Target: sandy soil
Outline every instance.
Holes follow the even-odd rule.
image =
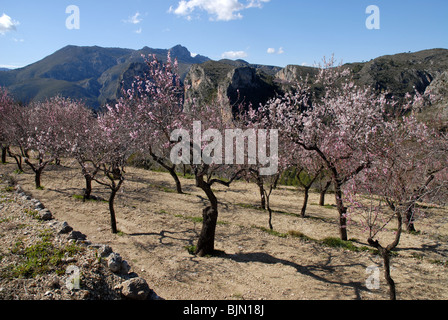
[[[98,201],[83,202],[72,197],[82,193],[84,182],[79,169],[72,163],[63,160],[63,166],[49,166],[42,178],[43,190],[36,190],[33,185],[34,177],[29,170],[16,177],[23,189],[41,201],[59,221],[66,221],[77,230],[87,235],[90,241],[109,245],[129,261],[134,270],[163,298],[169,300],[218,300],[231,299],[300,300],[388,299],[388,287],[384,281],[381,257],[367,252],[355,252],[323,245],[316,241],[272,235],[260,229],[269,227],[267,212],[253,208],[260,203],[256,185],[236,182],[229,189],[218,185],[215,189],[220,202],[219,223],[216,236],[216,249],[222,252],[217,256],[200,258],[189,254],[186,247],[196,244],[202,223],[193,221],[192,217],[201,217],[202,210],[207,203],[205,196],[194,184],[194,180],[182,179],[185,195],[173,193],[172,178],[166,174],[128,167],[126,183],[116,199],[116,211],[120,235],[113,235],[110,230],[110,219],[107,202]],[[415,223],[420,234],[403,234],[396,257],[392,258],[392,275],[397,285],[398,299],[448,299],[448,271],[446,264],[448,253],[448,210],[444,208],[430,208],[425,219]],[[332,195],[327,196],[328,207],[318,207],[318,194],[311,194],[307,218],[298,218],[302,201],[301,191],[283,187],[273,192],[270,205],[277,211],[273,218],[274,230],[284,234],[290,231],[300,232],[313,239],[319,240],[329,237],[338,237],[337,212],[331,205],[335,201]],[[365,269],[373,264],[381,269],[379,290],[366,288],[366,280],[370,275]],[[366,245],[366,236],[355,222],[348,228],[349,238],[357,239],[356,245]],[[108,199],[108,190],[104,187],[94,183],[94,195]],[[12,164],[0,165],[0,172],[12,174],[16,167]],[[385,243],[393,237],[392,230],[382,238]],[[445,262],[445,266],[437,262]]]

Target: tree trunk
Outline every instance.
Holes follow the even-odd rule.
[[[91,199],[92,187],[92,177],[89,175],[85,175],[86,187],[84,190],[83,201],[89,200]]]
[[[305,187],[304,190],[304,198],[303,205],[301,211],[301,216],[304,218],[306,214],[306,210],[309,197],[309,191],[310,187]]]
[[[196,252],[195,252],[198,256],[203,257],[210,254],[213,254],[215,249],[214,247],[216,228],[218,216],[218,211],[210,206],[203,210],[203,223],[201,233],[198,242]]]
[[[40,168],[33,171],[35,171],[35,181],[36,189],[40,189],[42,188],[41,185],[41,177],[43,169],[44,168]]]
[[[390,271],[390,250],[381,246],[378,241],[374,241],[373,239],[369,238],[368,241],[369,244],[377,249],[383,259],[384,267],[384,274],[387,284],[388,282],[389,288],[389,296],[390,300],[396,300],[396,288],[395,283],[391,276]]]
[[[272,210],[270,206],[270,195],[266,194],[265,193],[265,197],[267,201],[266,200],[267,208],[267,209],[269,213],[269,226],[270,230],[273,230],[272,219]]]
[[[346,218],[347,208],[343,205],[342,196],[341,184],[336,180],[338,179],[334,179],[335,194],[335,198],[338,211],[339,215],[339,228],[341,240],[346,241],[348,240],[347,231],[347,220]]]
[[[395,238],[393,242],[385,248],[381,246],[377,240],[375,241],[371,238],[368,239],[368,243],[373,247],[378,249],[383,259],[385,271],[384,275],[387,282],[389,286],[389,294],[390,300],[396,300],[396,288],[395,283],[391,276],[390,271],[390,255],[391,251],[397,247],[399,243],[401,235],[402,229],[402,217],[400,212],[395,211],[395,215],[397,219],[397,230],[395,234]]]
[[[406,212],[406,223],[407,231],[412,232],[416,232],[415,226],[414,223],[415,219],[414,218],[414,212],[412,204],[411,206],[409,206]]]
[[[19,173],[23,173],[24,171],[23,172],[22,160],[22,156],[13,154],[8,147],[7,151],[9,156],[13,158],[16,162],[18,169]]]
[[[390,300],[396,300],[396,290],[395,283],[390,274],[390,251],[386,249],[381,253],[381,254],[383,258],[385,273],[385,278],[389,286],[389,294]]]
[[[182,194],[183,194],[181,183],[176,173],[176,165],[171,165],[171,166],[166,164],[163,158],[159,157],[151,151],[150,150],[150,155],[151,155],[154,161],[155,161],[164,168],[168,171],[173,178],[175,182],[176,186],[177,193]],[[184,173],[185,171],[185,166],[184,168]]]
[[[1,162],[4,164],[6,164],[7,148],[8,147],[3,146],[1,147],[2,151],[1,158]]]
[[[118,190],[119,189],[111,188],[111,192],[109,200],[109,206],[111,221],[111,227],[113,235],[118,233],[117,226],[116,217],[114,207],[114,202],[116,194]]]
[[[321,206],[325,206],[325,197],[328,190],[331,185],[332,181],[330,179],[326,184],[324,188],[320,191],[320,198],[319,205]]]
[[[263,181],[261,177],[258,177],[257,180],[257,186],[258,184],[261,200],[261,208],[264,210],[266,210],[266,200],[264,186]]]
[[[179,178],[176,173],[175,166],[170,168],[169,167],[167,168],[170,174],[173,178],[175,182],[176,186],[176,190],[178,194],[183,194],[182,186],[180,181]]]
[[[201,257],[213,254],[215,249],[214,247],[216,227],[218,218],[218,203],[217,199],[212,190],[211,186],[203,180],[203,176],[197,176],[196,178],[197,186],[203,190],[206,194],[209,200],[211,205],[203,210],[203,223],[201,233],[198,242],[195,254]]]

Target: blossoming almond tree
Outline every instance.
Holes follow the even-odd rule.
[[[111,222],[111,229],[114,234],[118,233],[117,223],[114,204],[117,193],[121,188],[125,180],[125,169],[128,158],[135,150],[135,142],[138,137],[138,127],[135,118],[135,111],[126,103],[121,100],[113,106],[107,105],[107,111],[98,116],[98,123],[99,133],[94,143],[98,157],[102,158],[97,166],[102,174],[102,178],[97,175],[93,178],[96,182],[109,188],[111,191],[109,199],[109,207]]]
[[[233,164],[228,163],[228,158],[224,162],[224,155],[228,156],[223,139],[224,132],[228,129],[234,129],[232,116],[225,114],[226,102],[222,101],[218,101],[211,105],[201,106],[193,105],[187,114],[183,121],[182,129],[175,130],[171,137],[173,142],[179,142],[179,145],[174,147],[171,153],[174,163],[183,163],[190,164],[195,176],[196,186],[204,192],[209,201],[210,205],[203,209],[203,224],[196,248],[195,254],[203,256],[215,253],[215,236],[218,217],[218,200],[212,187],[217,184],[219,184],[229,187],[243,173],[245,169],[244,165],[237,165],[235,161],[236,153],[232,157]]]
[[[1,160],[2,163],[6,163],[6,158],[8,146],[7,141],[7,134],[6,129],[7,131],[8,122],[7,124],[8,114],[12,111],[12,107],[14,102],[8,91],[4,88],[0,86],[0,138]]]
[[[70,157],[76,159],[81,168],[85,181],[85,186],[83,196],[83,201],[91,199],[92,189],[92,182],[99,171],[103,155],[98,149],[97,143],[99,139],[100,133],[97,119],[94,116],[93,112],[85,106],[82,102],[73,100],[66,100],[68,106],[65,111],[65,115],[60,124],[63,129],[64,144],[66,148],[65,154]]]
[[[29,106],[24,106],[14,105],[6,117],[7,125],[6,133],[9,144],[19,151],[9,151],[9,155],[15,158],[20,170],[22,170],[22,158],[35,174],[35,182],[36,188],[41,188],[41,177],[44,170],[50,162],[54,161],[63,151],[65,147],[64,142],[61,138],[63,137],[62,130],[60,123],[62,118],[65,117],[65,99],[57,97],[40,102],[33,103]]]
[[[390,274],[390,261],[391,253],[399,244],[404,225],[410,230],[414,230],[414,222],[419,218],[423,217],[419,203],[426,202],[434,203],[446,201],[448,186],[448,168],[446,142],[440,134],[431,130],[411,116],[396,121],[388,126],[389,130],[384,133],[384,139],[385,143],[370,167],[365,170],[345,186],[346,201],[351,204],[350,210],[359,220],[364,229],[368,234],[368,243],[379,251],[384,263],[385,278],[389,286],[389,295],[391,300],[396,300],[396,290],[395,283]],[[396,221],[393,240],[386,245],[382,236],[392,221]]]
[[[342,240],[347,240],[347,209],[343,201],[342,186],[351,179],[370,165],[375,156],[373,152],[377,138],[385,129],[385,121],[384,112],[387,102],[385,95],[376,93],[370,88],[357,87],[351,79],[349,71],[339,67],[334,67],[334,59],[321,66],[314,85],[320,90],[312,90],[307,78],[298,82],[294,92],[287,92],[284,96],[272,99],[259,110],[264,113],[274,127],[282,128],[281,133],[292,142],[307,151],[315,153],[321,160],[325,168],[331,175],[333,183],[337,208],[339,215],[339,232]]]
[[[183,90],[178,73],[178,65],[177,60],[172,60],[168,52],[167,62],[163,63],[157,60],[155,55],[149,57],[145,59],[147,65],[149,69],[144,78],[138,77],[133,83],[131,88],[125,92],[123,102],[133,106],[139,126],[139,141],[137,142],[138,150],[143,154],[149,154],[151,158],[170,173],[176,185],[176,189],[178,193],[183,193],[181,183],[177,175],[176,170],[177,165],[170,162],[170,150],[173,145],[170,139],[171,132],[179,128],[183,117]]]

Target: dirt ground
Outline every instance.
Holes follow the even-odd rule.
[[[215,188],[220,203],[219,222],[216,234],[216,249],[222,251],[218,256],[200,258],[189,254],[187,247],[196,244],[202,224],[193,218],[200,217],[207,201],[202,191],[194,186],[194,180],[181,179],[186,195],[175,194],[172,179],[168,174],[133,168],[127,168],[126,181],[116,200],[116,209],[119,233],[115,235],[110,232],[110,219],[107,201],[82,201],[73,196],[82,194],[84,180],[75,164],[64,160],[61,166],[49,166],[42,178],[43,191],[34,189],[34,176],[27,167],[25,173],[15,176],[22,188],[45,205],[58,221],[66,221],[75,229],[87,235],[90,241],[109,245],[131,264],[132,268],[165,300],[231,300],[236,299],[259,300],[304,300],[388,299],[388,287],[383,277],[382,259],[369,252],[356,252],[324,245],[316,241],[287,236],[272,235],[261,229],[268,227],[268,213],[254,207],[260,204],[256,185],[237,181],[229,188],[219,186]],[[420,234],[403,233],[396,256],[392,258],[392,276],[396,283],[398,299],[448,300],[448,209],[435,207],[428,209],[427,218],[415,222]],[[271,195],[271,206],[276,212],[273,217],[274,230],[282,234],[292,231],[300,232],[315,240],[339,236],[333,195],[327,195],[325,208],[318,206],[318,194],[311,194],[307,218],[298,217],[303,199],[301,192],[294,188],[281,187]],[[355,221],[348,229],[349,238],[356,239],[355,245],[366,246],[367,236]],[[367,289],[366,280],[373,274],[366,269],[371,266],[378,266],[381,273],[379,289]],[[93,194],[108,200],[108,189],[95,183]],[[11,163],[0,166],[0,172],[14,175],[15,165]],[[387,244],[394,235],[391,230],[380,240]]]

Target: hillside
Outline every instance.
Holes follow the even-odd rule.
[[[58,94],[77,99],[82,99],[93,108],[97,108],[118,96],[122,81],[129,82],[135,75],[142,74],[146,68],[142,55],[154,54],[160,61],[165,61],[169,50],[173,58],[177,58],[179,62],[179,72],[183,78],[193,63],[201,63],[210,59],[199,55],[192,57],[189,50],[179,45],[169,49],[155,49],[147,47],[137,50],[114,48],[66,46],[49,56],[37,62],[23,68],[0,73],[0,86],[6,86],[18,101],[27,102],[35,100],[41,100]]]
[[[316,68],[296,65],[290,65],[284,68],[273,66],[251,64],[243,60],[227,60],[213,61],[206,57],[199,55],[193,56],[187,48],[178,45],[170,49],[155,49],[147,47],[137,50],[114,48],[68,46],[41,60],[24,68],[0,72],[0,86],[6,86],[18,101],[26,102],[44,99],[57,94],[83,100],[93,108],[97,108],[119,97],[122,83],[127,87],[131,84],[135,76],[143,75],[147,70],[141,55],[155,54],[158,60],[165,61],[168,51],[179,61],[179,70],[181,78],[187,84],[186,97],[199,99],[204,102],[209,102],[214,98],[221,96],[229,98],[232,105],[239,103],[258,105],[289,88],[298,78],[310,75],[311,80],[316,74]],[[372,86],[378,90],[386,90],[396,97],[402,97],[407,93],[414,93],[414,88],[423,93],[427,88],[443,71],[448,70],[448,49],[432,49],[413,53],[403,53],[379,57],[368,62],[358,63],[350,63],[343,65],[351,69],[358,84]]]

